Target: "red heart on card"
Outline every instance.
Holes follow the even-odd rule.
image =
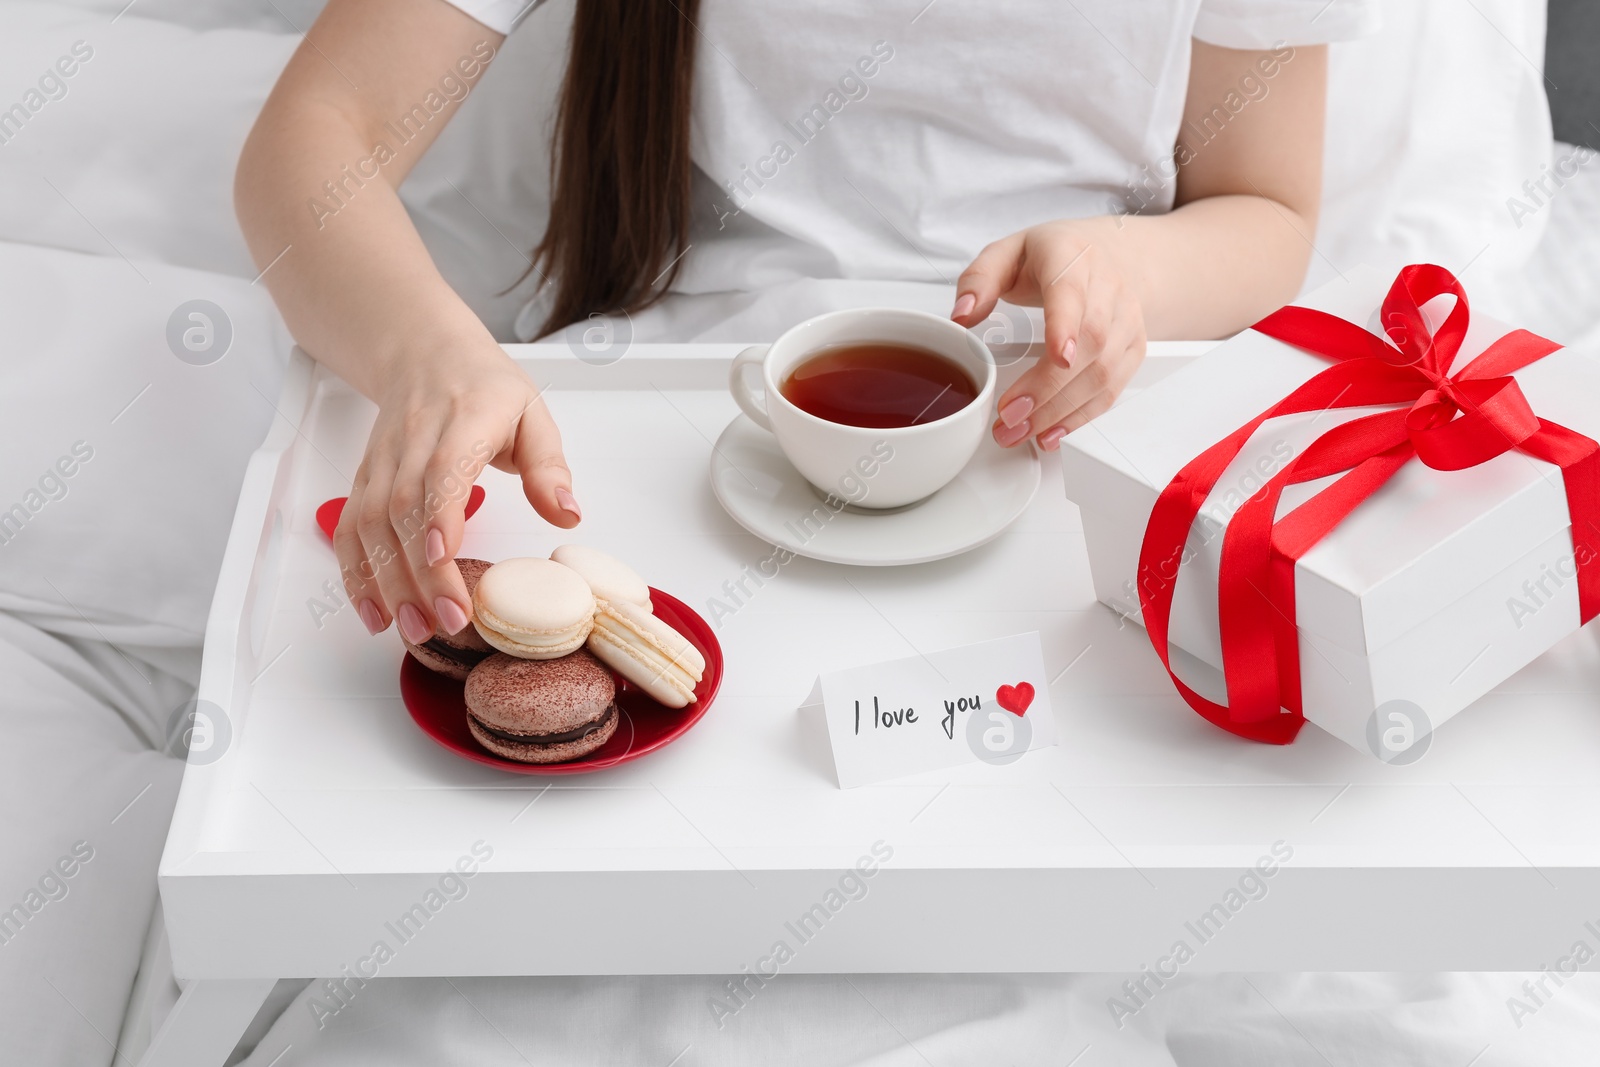
[[[1002,708],[1021,718],[1035,697],[1035,690],[1031,683],[1022,682],[1015,685],[1002,685],[996,692],[996,699]]]
[[[315,516],[317,524],[331,542],[348,497],[339,497],[327,500],[317,508]],[[465,510],[465,518],[470,519],[483,503],[485,492],[481,486],[475,484],[471,488]]]

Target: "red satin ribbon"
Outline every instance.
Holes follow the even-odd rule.
[[[1507,333],[1455,374],[1450,373],[1470,323],[1467,296],[1457,279],[1442,267],[1423,263],[1402,269],[1383,303],[1381,319],[1388,341],[1336,316],[1302,307],[1287,306],[1254,325],[1259,332],[1337,362],[1185,465],[1161,493],[1147,525],[1138,568],[1138,593],[1147,633],[1170,678],[1187,703],[1210,722],[1245,738],[1282,745],[1291,741],[1303,723],[1294,581],[1295,563],[1414,456],[1440,471],[1470,468],[1513,449],[1560,466],[1569,503],[1582,623],[1600,612],[1600,447],[1590,438],[1536,416],[1511,374],[1561,347],[1522,329]],[[1170,665],[1169,628],[1174,584],[1193,522],[1223,471],[1261,424],[1276,416],[1330,409],[1382,405],[1409,405],[1355,419],[1325,432],[1235,512],[1224,533],[1219,573],[1219,622],[1228,704],[1214,703],[1177,679]],[[1275,522],[1279,498],[1288,485],[1334,476],[1338,479]],[[1420,307],[1444,293],[1455,296],[1455,305],[1437,331],[1429,332]]]

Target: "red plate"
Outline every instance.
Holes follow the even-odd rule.
[[[343,496],[326,500],[316,509],[315,516],[316,522],[331,543],[335,532],[348,498]],[[482,486],[474,484],[471,488],[464,509],[464,519],[471,519],[485,499],[485,491]]]
[[[616,702],[623,718],[612,737],[601,747],[583,758],[555,764],[529,764],[510,760],[487,751],[474,740],[467,727],[463,683],[431,671],[406,654],[400,672],[400,689],[405,705],[418,726],[437,743],[463,757],[518,774],[553,775],[588,773],[629,762],[661,748],[686,732],[707,712],[718,690],[723,670],[722,652],[710,626],[697,613],[677,599],[651,587],[650,592],[655,615],[688,639],[704,656],[707,667],[695,691],[696,701],[683,709],[672,709],[661,705],[618,675]]]

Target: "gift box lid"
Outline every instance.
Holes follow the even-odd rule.
[[[1561,471],[1554,465],[1513,450],[1481,465],[1461,471],[1437,471],[1414,459],[1296,564],[1297,621],[1302,629],[1354,651],[1371,653],[1440,611],[1570,523]],[[1068,496],[1082,507],[1136,508],[1141,532],[1159,493],[1188,461],[1331,365],[1329,361],[1248,329],[1107,412],[1063,441],[1061,451]],[[1287,416],[1263,423],[1219,479],[1197,521],[1220,531],[1238,505],[1318,437],[1339,424],[1383,408],[1349,408]],[[1537,361],[1514,375],[1538,416],[1592,437],[1600,436],[1600,359],[1568,347]],[[1378,309],[1393,279],[1372,268],[1360,268],[1296,301],[1299,305],[1327,311],[1378,333]],[[1458,370],[1511,328],[1475,310],[1453,369]],[[1214,576],[1222,539],[1191,534],[1201,569]],[[1292,487],[1284,493],[1277,513],[1281,517],[1331,481],[1323,480]],[[1423,309],[1433,329],[1449,314],[1454,297],[1434,299]]]

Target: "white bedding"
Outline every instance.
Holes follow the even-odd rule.
[[[1535,253],[1525,268],[1503,280],[1488,298],[1495,315],[1571,346],[1600,347],[1600,153],[1558,143],[1555,150],[1556,165],[1578,168],[1575,176],[1558,189],[1544,210],[1551,220]],[[1470,272],[1465,279],[1470,286],[1475,281]]]
[[[265,293],[245,280],[117,257],[0,243],[0,308],[4,308],[0,366],[0,780],[0,992],[0,1065],[111,1064],[156,896],[155,873],[183,767],[165,753],[169,726],[194,692],[204,623],[244,468],[272,418],[290,343]],[[168,348],[167,323],[172,310],[199,297],[225,308],[236,335],[226,355],[208,367],[185,364]],[[26,910],[7,927],[6,916],[18,904]]]
[[[1152,1067],[1540,1067],[1592,1062],[1593,1037],[1600,1029],[1600,975],[1573,978],[1518,1028],[1504,1004],[1530,976],[1501,973],[1461,975],[1344,975],[1272,974],[1179,978],[1118,1030],[1106,1002],[1122,995],[1123,975],[969,976],[785,976],[764,988],[719,1029],[708,1002],[728,995],[712,977],[377,980],[319,1031],[305,991],[245,1062],[248,1067],[269,1067],[280,1054],[282,1067],[401,1067],[464,1064],[486,1067],[538,1064],[742,1067],[753,1064],[804,1064],[808,1067],[931,1067],[1001,1064]]]
[[[134,658],[125,659],[102,641],[56,637],[10,614],[0,611],[0,806],[7,815],[0,853],[0,1064],[109,1064],[154,903],[157,860],[178,788],[181,765],[154,750],[169,711],[183,701],[186,683]]]

